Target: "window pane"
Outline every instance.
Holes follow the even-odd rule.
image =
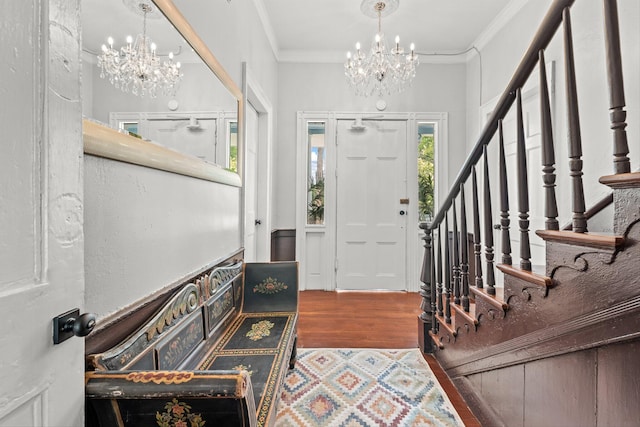
[[[227,169],[234,172],[238,172],[237,166],[238,148],[237,136],[238,132],[237,125],[237,121],[229,121],[227,124],[227,142],[229,149],[228,163]]]
[[[430,221],[433,216],[434,204],[435,173],[434,154],[435,125],[431,123],[418,123],[418,154],[417,159],[418,163],[419,207],[419,222]]]
[[[324,210],[325,200],[324,196],[325,182],[325,122],[307,122],[308,150],[308,159],[307,175],[309,180],[308,184],[307,205],[307,224],[324,224]]]

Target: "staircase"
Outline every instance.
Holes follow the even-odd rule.
[[[585,205],[582,164],[582,144],[576,87],[571,21],[572,0],[557,0],[552,3],[533,40],[433,221],[420,226],[425,232],[425,253],[421,277],[422,314],[419,318],[420,345],[425,352],[433,353],[484,426],[633,426],[640,422],[640,243],[640,173],[630,171],[617,6],[616,0],[603,0],[613,151],[613,175],[599,177],[599,182],[611,188],[611,194],[588,210]],[[555,151],[544,50],[554,37],[563,38],[570,182],[557,183],[571,188],[571,224],[560,228],[556,198]],[[542,143],[542,165],[528,165],[522,105],[522,88],[530,78],[538,78]],[[544,263],[537,269],[531,257],[528,170],[537,171],[541,166],[544,198],[545,229],[534,231],[546,245]],[[503,120],[514,107],[517,135],[516,171],[509,171],[505,158]],[[612,209],[613,233],[589,233],[588,219],[604,209]],[[516,174],[517,200],[509,200],[509,177]],[[497,158],[490,158],[488,144],[497,144]],[[499,246],[494,244],[494,227],[499,229]],[[517,259],[512,256],[511,244],[518,244]],[[497,276],[502,274],[503,286],[497,286]],[[489,182],[497,175],[499,183]]]

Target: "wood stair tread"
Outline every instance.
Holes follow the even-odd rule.
[[[511,265],[503,264],[498,264],[497,268],[505,274],[512,276],[525,281],[532,284],[545,288],[551,287],[553,285],[553,281],[550,277],[542,275],[529,271],[518,268]]]
[[[456,317],[459,316],[463,318],[467,322],[473,324],[474,326],[478,324],[478,321],[475,314],[475,304],[470,304],[469,312],[465,312],[462,305],[451,304],[452,308],[456,311]]]
[[[627,173],[603,176],[599,179],[599,182],[612,188],[636,188],[640,187],[640,172],[635,172],[631,173]]]
[[[450,324],[446,323],[445,318],[442,316],[437,315],[435,316],[438,321],[439,325],[446,330],[449,334],[453,336],[457,336],[457,332],[455,327],[454,324],[454,312],[452,311],[451,315],[452,315]]]
[[[504,288],[494,288],[496,293],[492,295],[488,293],[486,288],[481,288],[471,287],[470,290],[477,298],[487,302],[495,307],[504,311],[508,310],[509,306],[504,300]]]
[[[613,249],[623,246],[625,242],[624,236],[619,236],[606,234],[592,233],[578,233],[571,231],[543,230],[537,230],[536,234],[546,241],[551,241],[560,243],[571,244],[596,248]]]
[[[438,336],[431,331],[429,331],[429,335],[434,343],[439,349],[443,349],[444,347],[444,345],[442,343],[442,342]]]

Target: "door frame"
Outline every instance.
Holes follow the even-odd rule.
[[[250,103],[258,114],[257,163],[258,167],[257,176],[258,188],[256,189],[257,197],[256,218],[261,219],[261,225],[255,229],[256,243],[256,261],[270,261],[271,255],[270,230],[272,229],[272,211],[271,207],[272,193],[272,166],[273,122],[273,108],[271,102],[260,84],[255,78],[247,62],[243,62],[242,69],[243,117],[246,117],[246,109]],[[242,156],[242,181],[241,210],[243,218],[240,224],[243,247],[245,243],[246,235],[245,227],[247,198],[246,189],[246,156]],[[245,119],[243,133],[247,136]]]
[[[407,121],[408,130],[416,130],[407,132],[407,151],[417,153],[417,122],[430,122],[436,124],[436,142],[435,153],[436,171],[435,206],[438,206],[439,194],[446,194],[448,183],[448,113],[444,112],[381,112],[377,111],[365,112],[344,112],[326,111],[310,112],[298,111],[297,116],[297,137],[298,145],[296,161],[296,258],[300,263],[301,289],[320,289],[330,291],[336,289],[337,223],[336,187],[337,183],[336,169],[337,153],[336,145],[337,129],[337,120],[347,120],[364,119]],[[325,198],[325,223],[321,225],[308,225],[306,221],[307,177],[306,179],[308,158],[306,122],[322,121],[326,123],[325,138],[326,149]],[[406,271],[407,291],[418,292],[420,288],[419,277],[419,266],[422,262],[423,252],[423,233],[418,227],[418,211],[417,207],[418,193],[416,156],[407,155],[407,193],[411,201],[407,223]],[[322,265],[312,269],[308,268],[307,255],[309,251],[326,257]],[[415,234],[411,232],[411,224],[415,224]],[[312,248],[306,247],[311,242]]]

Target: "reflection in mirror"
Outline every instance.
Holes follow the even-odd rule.
[[[150,0],[82,0],[83,66],[83,115],[87,118],[128,134],[237,172],[236,160],[232,160],[230,156],[237,155],[237,139],[233,155],[232,133],[229,123],[237,119],[237,99],[229,92],[165,17]],[[129,92],[122,91],[124,77],[102,72],[98,59],[98,55],[104,55],[104,43],[107,50],[120,51],[118,60],[114,59],[111,68],[117,62],[122,70],[133,70],[136,75],[145,75],[130,64],[142,60],[145,45],[149,52],[151,67],[156,61],[160,71],[146,75],[144,83],[156,79],[160,83],[162,72],[173,66],[173,71],[167,71],[168,75],[175,71],[180,61],[179,73],[183,76],[176,85],[165,90],[161,87],[153,94],[151,90],[140,86],[134,91],[135,84],[129,84]],[[136,59],[127,65],[124,56],[127,51]],[[137,34],[140,50],[135,50]]]
[[[227,121],[226,132],[226,143],[228,147],[229,156],[228,157],[227,169],[234,172],[238,173],[237,161],[238,163],[238,127],[237,120],[233,119]]]

